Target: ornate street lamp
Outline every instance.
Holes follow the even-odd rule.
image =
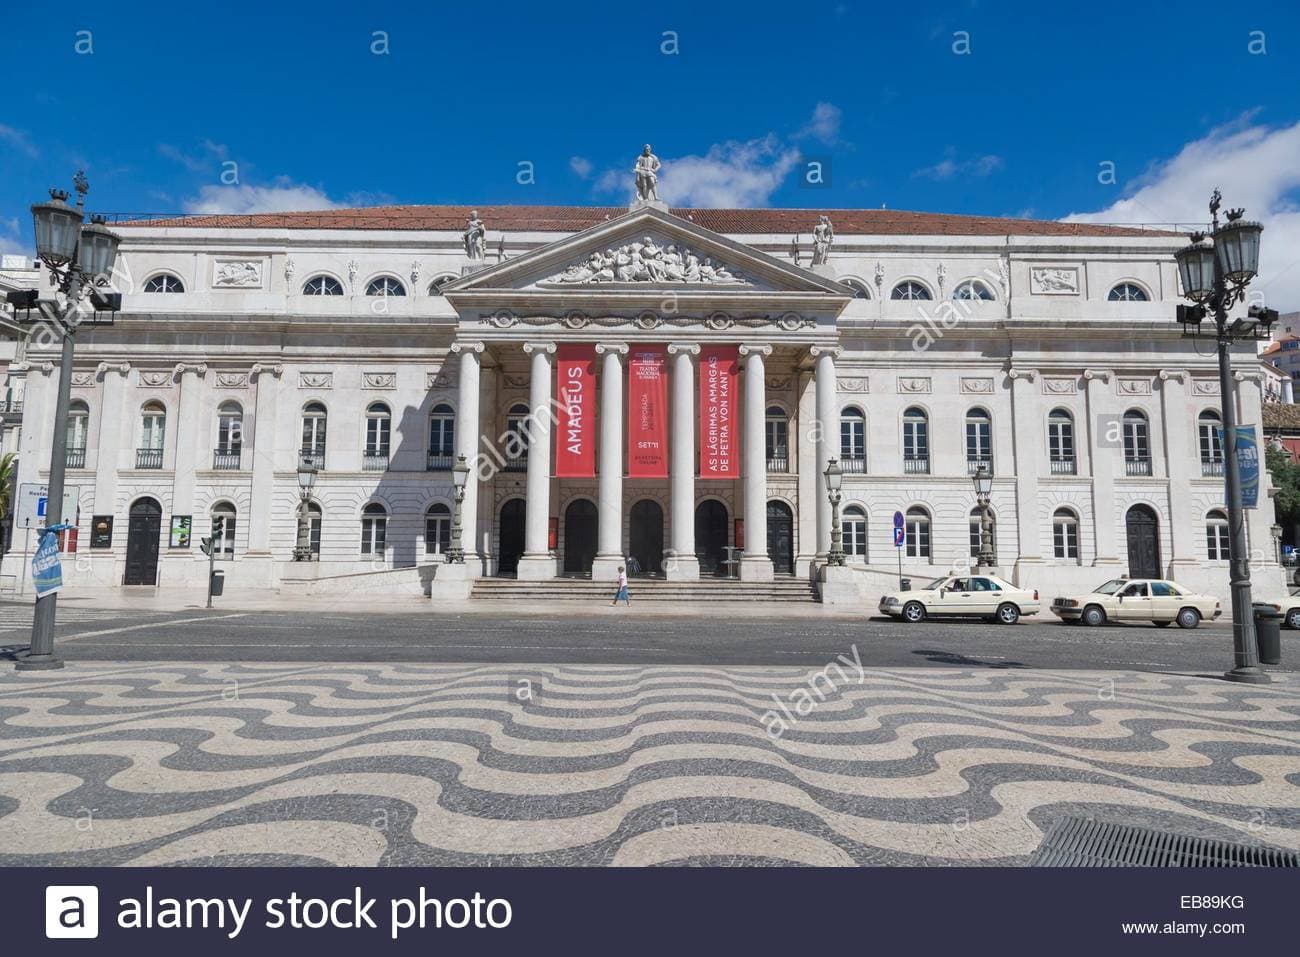
[[[828,565],[841,566],[845,565],[845,555],[842,543],[842,534],[839,511],[839,506],[841,499],[842,470],[837,459],[831,458],[824,472],[829,502],[831,506],[831,545],[827,560]]]
[[[309,501],[319,471],[310,455],[301,455],[297,475],[300,492],[300,500],[297,511],[297,535],[293,561],[312,561],[313,555],[310,540],[310,520]]]
[[[977,568],[985,570],[992,568],[995,563],[995,558],[993,553],[991,513],[990,503],[992,484],[992,475],[986,464],[981,463],[972,477],[980,514],[980,544],[977,556]]]
[[[55,408],[45,524],[39,539],[67,527],[62,511],[67,461],[67,430],[74,349],[74,335],[80,323],[85,320],[85,300],[96,292],[96,283],[111,274],[121,238],[106,227],[102,218],[97,218],[89,225],[84,225],[84,199],[89,184],[80,170],[73,179],[78,198],[76,208],[67,206],[68,192],[50,189],[50,201],[31,206],[38,259],[44,263],[61,298],[41,310],[42,320],[49,319],[62,339],[59,384]],[[37,595],[29,651],[16,659],[17,670],[41,670],[63,668],[63,661],[54,654],[54,634],[58,592]],[[95,301],[111,310],[117,307],[98,297]]]
[[[465,556],[462,540],[462,509],[465,492],[470,470],[464,455],[459,454],[452,469],[452,474],[455,496],[455,504],[450,542],[445,561],[449,564],[464,564]]]
[[[1242,219],[1244,209],[1227,210],[1225,223],[1219,220],[1221,193],[1215,189],[1209,204],[1212,220],[1211,233],[1193,232],[1190,245],[1175,253],[1184,296],[1195,305],[1177,307],[1177,319],[1187,337],[1199,338],[1204,319],[1211,318],[1214,327],[1204,334],[1215,338],[1218,352],[1226,498],[1230,527],[1229,558],[1235,667],[1223,675],[1228,680],[1265,684],[1271,680],[1260,665],[1254,624],[1237,444],[1236,404],[1233,400],[1230,350],[1234,341],[1268,339],[1277,311],[1253,305],[1245,317],[1229,322],[1228,309],[1244,300],[1247,285],[1257,275],[1262,225]]]

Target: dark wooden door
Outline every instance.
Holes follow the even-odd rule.
[[[663,512],[659,504],[651,499],[638,501],[632,508],[630,514],[630,553],[640,567],[639,575],[652,575],[662,573],[663,539]]]
[[[790,574],[794,573],[793,548],[793,515],[789,506],[779,501],[769,501],[767,505],[767,553],[777,574]]]
[[[723,563],[726,557],[725,547],[728,543],[728,520],[726,507],[719,500],[712,499],[701,502],[697,507],[695,517],[695,536],[696,552],[700,567],[701,575],[726,576],[728,569]]]
[[[1160,557],[1157,517],[1151,509],[1144,505],[1136,505],[1129,509],[1126,518],[1129,576],[1135,578],[1161,578]]]
[[[129,518],[126,567],[124,585],[155,585],[157,581],[157,571],[160,542],[162,510],[158,502],[149,498],[139,500],[132,505]]]
[[[564,570],[567,575],[586,576],[590,575],[597,546],[598,513],[595,504],[588,500],[580,499],[571,503],[565,513]]]
[[[525,500],[517,498],[506,502],[501,511],[500,516],[498,566],[498,574],[504,576],[516,575],[519,558],[524,552],[526,507]]]

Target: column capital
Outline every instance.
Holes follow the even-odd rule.
[[[1114,374],[1112,370],[1100,369],[1085,369],[1082,374],[1084,379],[1090,382],[1096,380],[1106,383],[1112,379]]]
[[[762,343],[742,343],[738,348],[739,354],[743,356],[747,356],[752,354],[764,357],[771,355],[773,348],[770,344]]]
[[[1239,382],[1262,382],[1264,378],[1263,372],[1257,370],[1238,370],[1233,372],[1233,378]]]
[[[200,378],[204,377],[208,370],[207,364],[202,362],[196,363],[181,362],[176,364],[173,370],[172,377],[172,382],[179,382],[185,373],[191,373]]]
[[[553,341],[534,341],[532,342],[526,342],[522,344],[523,351],[528,354],[539,353],[545,355],[553,355],[557,350],[557,344]]]
[[[117,372],[124,376],[128,375],[132,365],[128,362],[115,363],[105,362],[100,362],[95,369],[95,377],[101,379],[105,377],[108,372],[113,371]]]
[[[690,356],[697,356],[700,352],[700,345],[688,342],[670,342],[667,347],[667,352],[672,355],[683,354]]]
[[[483,353],[485,349],[485,343],[482,341],[455,341],[449,346],[449,351],[453,353]]]
[[[39,372],[48,375],[52,374],[55,368],[52,362],[45,361],[43,362],[31,362],[15,363],[9,367],[9,371],[24,372]]]
[[[828,355],[833,359],[837,359],[841,357],[843,353],[842,349],[839,345],[831,346],[814,345],[809,347],[809,353],[814,359],[819,358],[824,355]]]
[[[1038,370],[1027,369],[1023,368],[1009,368],[1006,374],[1013,381],[1021,379],[1031,383],[1037,378],[1039,374]]]
[[[617,356],[625,356],[630,350],[628,342],[603,342],[595,344],[595,351],[599,354],[613,354]]]
[[[249,373],[250,381],[259,378],[261,374],[268,373],[277,379],[283,374],[283,365],[271,363],[254,363],[251,368]]]
[[[1158,374],[1159,379],[1163,381],[1167,381],[1172,379],[1184,384],[1190,379],[1190,374],[1189,370],[1183,369],[1179,370],[1169,369],[1163,369]]]

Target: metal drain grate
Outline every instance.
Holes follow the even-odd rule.
[[[1300,868],[1300,854],[1264,846],[1251,846],[1140,827],[1103,822],[1067,816],[1053,825],[1030,861],[1029,866],[1086,867],[1265,867]]]

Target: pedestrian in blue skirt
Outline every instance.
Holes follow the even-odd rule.
[[[620,599],[624,601],[626,605],[630,606],[630,600],[628,586],[628,580],[625,567],[621,565],[618,570],[618,591],[614,599],[610,605],[615,607]]]

